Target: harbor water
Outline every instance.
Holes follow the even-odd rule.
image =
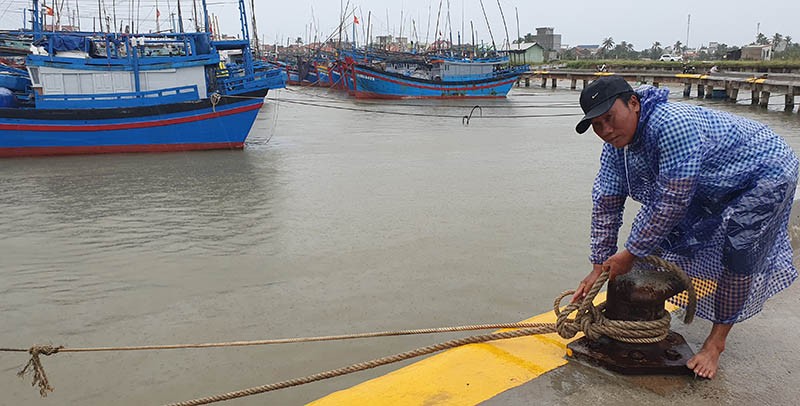
[[[515,321],[549,310],[556,295],[575,286],[588,271],[590,193],[602,143],[592,132],[578,136],[573,129],[580,116],[577,91],[515,87],[507,100],[361,102],[327,89],[295,88],[271,92],[243,151],[107,155],[0,160],[0,347],[26,348],[38,343],[71,347],[125,346],[236,341]],[[0,405],[137,405],[176,402],[295,378],[467,335],[453,334],[273,346],[136,352],[66,353],[42,358],[54,392],[43,400],[29,382],[15,376],[28,360],[27,353],[0,353]],[[343,377],[229,402],[233,405],[302,404],[398,368],[394,365]],[[766,122],[800,152],[800,117],[773,109],[766,111],[745,105],[690,99]],[[672,98],[680,102],[681,89],[674,88]]]

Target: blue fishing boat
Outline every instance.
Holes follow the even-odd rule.
[[[400,99],[407,98],[501,98],[506,97],[511,88],[521,74],[527,71],[527,67],[503,67],[508,60],[500,57],[489,60],[461,60],[441,58],[428,61],[414,58],[406,60],[390,60],[368,64],[354,62],[351,67],[352,83],[351,93],[358,98]]]
[[[194,33],[144,34],[62,32],[42,32],[37,1],[33,1],[33,34],[35,48],[25,61],[30,81],[30,93],[27,97],[9,92],[0,92],[0,127],[0,157],[127,152],[145,152],[226,149],[241,149],[269,90],[285,87],[285,77],[278,68],[256,68],[252,57],[243,0],[239,0],[242,40],[213,41],[209,30]],[[241,51],[241,63],[226,65],[220,56],[220,51]],[[209,16],[203,0],[203,15]]]

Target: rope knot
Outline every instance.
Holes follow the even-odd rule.
[[[32,355],[44,355],[49,356],[57,353],[64,347],[62,346],[55,347],[50,345],[35,345],[30,348],[28,352]]]
[[[49,382],[39,356],[42,355],[49,356],[57,353],[64,347],[60,346],[56,347],[48,345],[35,345],[30,348],[28,352],[32,355],[26,366],[17,374],[21,379],[25,376],[29,369],[33,371],[33,377],[32,386],[38,386],[41,397],[47,397],[47,392],[53,392],[54,388],[48,384]]]

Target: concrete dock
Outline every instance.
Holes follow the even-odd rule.
[[[399,405],[455,405],[478,404],[490,406],[602,404],[629,405],[668,405],[683,404],[704,405],[737,404],[782,405],[795,403],[800,395],[800,352],[796,338],[800,328],[800,284],[796,283],[768,301],[760,314],[734,327],[722,356],[718,376],[712,380],[687,376],[626,376],[575,361],[565,355],[568,341],[554,334],[472,345],[447,351],[351,388],[334,393],[310,404],[315,406],[343,404]],[[696,353],[711,327],[711,323],[701,319],[685,326],[678,315],[683,311],[668,304],[667,308],[673,312],[672,330],[682,334]],[[800,201],[796,201],[791,226],[793,245],[797,249],[800,244]],[[552,322],[555,318],[551,311],[532,318],[526,322]],[[605,299],[599,295],[595,302]],[[795,264],[800,263],[796,253]]]

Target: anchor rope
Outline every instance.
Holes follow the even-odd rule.
[[[43,398],[54,389],[50,384],[39,356],[71,352],[131,351],[227,347],[293,343],[421,334],[491,329],[515,329],[506,331],[460,338],[356,364],[303,377],[270,384],[187,401],[169,404],[168,406],[190,406],[201,405],[239,398],[327,379],[470,344],[542,334],[557,333],[567,340],[582,332],[591,340],[598,340],[602,335],[621,342],[644,344],[660,342],[668,335],[671,317],[667,311],[661,319],[649,321],[633,321],[611,320],[604,317],[605,302],[598,305],[593,304],[594,299],[608,279],[608,271],[606,267],[581,301],[561,307],[563,299],[575,293],[574,289],[565,291],[554,300],[553,309],[557,319],[556,323],[501,323],[422,329],[376,332],[342,335],[212,343],[113,347],[69,348],[61,346],[35,345],[28,349],[16,348],[0,348],[0,352],[28,352],[32,357],[18,375],[22,377],[31,370],[33,373],[32,387],[38,385],[40,394]],[[639,260],[677,275],[685,284],[688,295],[688,304],[684,321],[688,324],[692,321],[696,307],[696,294],[690,279],[679,266],[655,256],[649,256]],[[575,318],[569,318],[574,312]]]

